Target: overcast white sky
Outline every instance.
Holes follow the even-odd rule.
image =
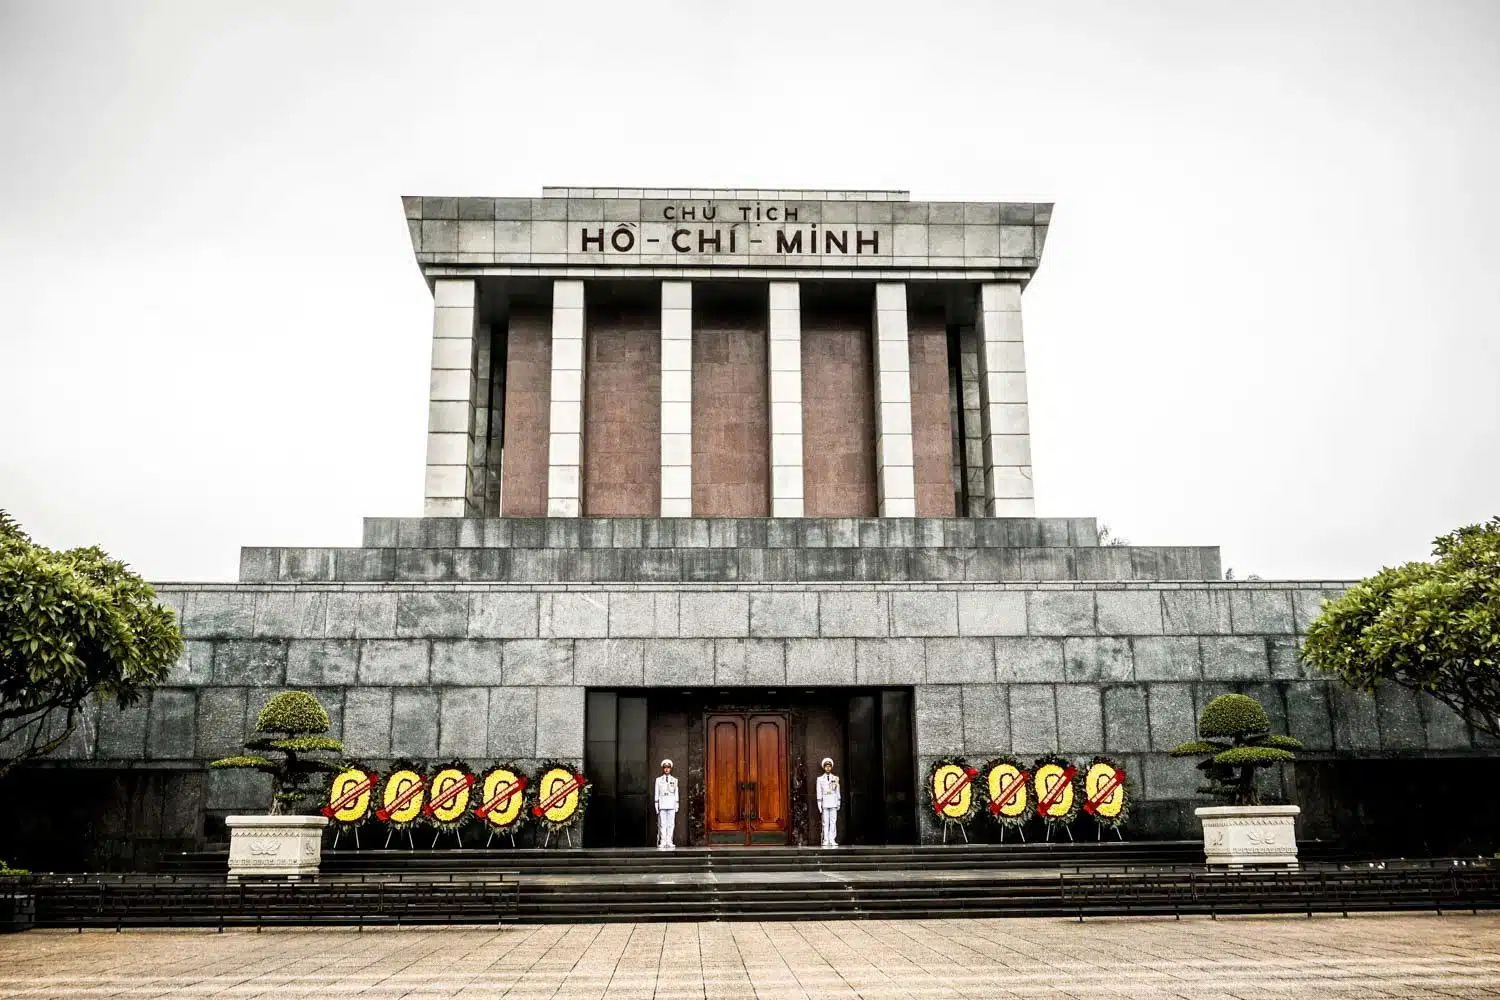
[[[431,302],[411,255],[399,194],[531,195],[544,184],[910,188],[915,199],[1050,200],[1058,203],[1040,272],[1024,297],[1038,514],[1098,516],[1136,544],[1221,544],[1226,566],[1272,578],[1352,578],[1427,553],[1432,536],[1500,512],[1500,2],[1448,2],[750,3],[72,3],[0,1],[0,501],[47,545],[101,544],[155,580],[232,580],[241,544],[357,544],[361,516],[420,514]]]

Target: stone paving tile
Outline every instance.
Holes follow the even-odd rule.
[[[834,1000],[1326,1000],[1500,997],[1500,918],[1500,914],[1227,919],[1062,921],[1049,919],[565,925],[365,931],[332,929],[226,933],[167,931],[80,934],[40,931],[0,938],[0,998],[150,998],[432,1000],[469,996],[510,1000]]]

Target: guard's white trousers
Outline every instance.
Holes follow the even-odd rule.
[[[836,846],[838,806],[822,809],[823,828],[822,841],[823,846]]]
[[[658,848],[672,847],[675,825],[676,808],[668,810],[658,810]]]

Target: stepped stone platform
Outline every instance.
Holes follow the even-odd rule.
[[[1095,520],[1084,518],[366,518],[361,548],[305,548],[247,547],[241,550],[241,582],[485,582],[944,582],[1162,580],[1199,581],[1220,579],[1218,547],[1170,546],[1099,546]]]
[[[195,854],[174,859],[174,875],[47,877],[34,882],[40,924],[48,926],[224,924],[226,916],[209,908],[210,901],[230,908],[229,923],[429,923],[453,920],[441,903],[450,896],[463,922],[514,919],[529,923],[772,919],[897,918],[1285,912],[1478,908],[1500,907],[1500,873],[1487,862],[1420,861],[1352,862],[1327,844],[1305,843],[1301,869],[1208,870],[1197,841],[913,847],[686,849],[666,853],[645,849],[562,850],[338,851],[325,854],[324,873],[290,893],[267,892],[268,882],[255,883],[253,892],[225,896],[224,855]],[[349,901],[340,913],[325,904],[333,897]]]
[[[1230,690],[1260,699],[1278,732],[1293,732],[1307,747],[1296,768],[1266,774],[1263,796],[1302,803],[1300,837],[1345,836],[1354,791],[1392,781],[1404,798],[1438,793],[1393,759],[1431,756],[1480,782],[1492,749],[1450,710],[1430,698],[1388,685],[1372,698],[1310,671],[1296,654],[1309,624],[1344,581],[1223,581],[1216,547],[1103,546],[1090,518],[369,518],[358,548],[245,548],[239,583],[156,583],[158,598],[178,611],[188,643],[166,682],[136,706],[99,709],[57,756],[45,793],[61,784],[88,798],[94,775],[106,771],[120,801],[148,801],[153,827],[117,822],[110,852],[87,866],[155,868],[163,851],[206,847],[220,837],[223,816],[262,809],[267,792],[258,775],[205,770],[204,763],[240,750],[269,694],[286,685],[312,691],[330,712],[331,734],[378,771],[396,758],[461,759],[478,770],[504,760],[532,769],[544,758],[587,769],[589,693],[690,691],[728,702],[756,691],[797,689],[822,700],[908,688],[914,776],[949,754],[980,762],[1001,754],[1111,755],[1123,765],[1133,792],[1132,834],[1176,839],[1197,835],[1200,777],[1192,761],[1171,757],[1209,699]],[[889,839],[935,844],[943,839],[912,788],[905,802],[914,815],[912,835]],[[690,758],[686,743],[653,756]],[[59,839],[39,829],[34,840],[44,846]]]
[[[1183,840],[1131,841],[1098,841],[991,844],[957,844],[942,847],[907,845],[846,846],[833,849],[802,847],[681,847],[667,852],[652,848],[516,849],[325,850],[322,867],[324,875],[397,874],[404,876],[484,874],[499,870],[518,872],[529,879],[539,877],[574,879],[628,879],[636,877],[723,877],[731,875],[785,875],[814,872],[884,872],[888,874],[939,871],[958,872],[1136,866],[1203,866],[1202,841]],[[220,851],[186,853],[164,859],[163,871],[181,874],[220,874],[227,870],[227,852]],[[1327,860],[1338,856],[1330,845],[1312,841],[1307,847],[1314,857]]]

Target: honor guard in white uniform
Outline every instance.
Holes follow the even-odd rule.
[[[821,763],[823,772],[816,781],[816,796],[817,804],[822,816],[822,847],[828,848],[836,847],[837,817],[841,802],[840,778],[832,772],[834,764],[831,758],[824,758]]]
[[[655,806],[658,817],[658,850],[671,850],[675,848],[673,841],[676,814],[679,802],[679,790],[678,781],[671,773],[673,765],[672,759],[664,759],[661,764],[663,774],[656,779],[654,792]]]

